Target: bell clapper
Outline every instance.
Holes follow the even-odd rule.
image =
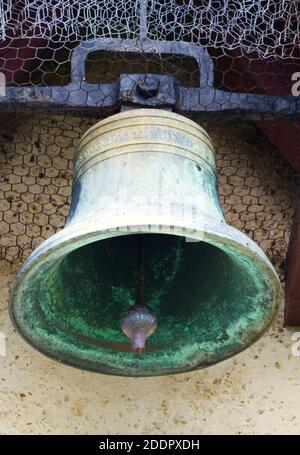
[[[145,347],[146,339],[152,334],[153,334],[157,326],[156,317],[147,307],[143,306],[134,305],[124,314],[121,320],[121,328],[123,332],[127,337],[131,339],[131,350],[137,353],[145,352]]]
[[[137,292],[136,297],[136,304],[130,308],[127,312],[123,314],[121,321],[121,329],[126,336],[131,339],[131,349],[133,352],[140,353],[145,351],[145,344],[148,337],[153,334],[157,326],[156,316],[145,306],[144,301],[144,235],[140,233],[137,237],[137,281],[136,288]]]

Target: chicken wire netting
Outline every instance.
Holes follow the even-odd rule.
[[[291,95],[292,75],[300,69],[299,23],[300,3],[295,0],[223,0],[60,0],[0,0],[0,70],[9,86],[20,86],[66,85],[70,80],[70,61],[73,49],[81,42],[95,38],[107,40],[113,39],[150,40],[154,42],[192,43],[206,49],[213,60],[215,88],[234,92],[263,93],[274,95]],[[172,74],[179,78],[180,83],[197,86],[198,69],[192,60],[176,56],[176,49],[167,57],[156,52],[155,55],[134,55],[124,52],[111,54],[104,50],[93,57],[94,61],[87,60],[87,81],[98,83],[115,81],[120,72],[148,72]]]
[[[59,0],[0,0],[0,73],[5,76],[6,87],[18,90],[68,86],[72,80],[71,61],[75,50],[79,45],[95,38],[104,42],[101,50],[91,47],[84,64],[84,84],[80,82],[78,90],[85,91],[85,84],[95,84],[95,90],[118,82],[121,74],[144,74],[171,75],[180,86],[188,89],[199,88],[203,69],[192,53],[179,53],[177,45],[184,43],[204,49],[213,61],[213,89],[235,94],[292,96],[293,74],[300,72],[299,21],[300,3],[296,1],[274,0],[193,0]],[[37,245],[64,226],[70,203],[73,160],[77,142],[86,129],[100,117],[121,109],[119,105],[108,104],[105,113],[98,110],[80,110],[80,116],[66,115],[62,108],[54,114],[46,102],[41,106],[42,112],[35,111],[32,116],[15,113],[20,108],[12,102],[3,106],[0,96],[1,123],[0,128],[0,258],[12,262],[23,262]],[[217,152],[220,198],[228,221],[254,239],[268,255],[278,270],[283,270],[293,210],[293,198],[298,190],[300,127],[293,119],[280,117],[249,124],[240,112],[235,123],[224,125],[220,118],[209,118],[208,129],[213,138]],[[166,43],[165,51],[151,50],[151,43]],[[223,116],[221,99],[214,99],[214,113],[219,109]],[[147,51],[143,52],[143,45],[128,45],[128,41],[142,43],[148,41]],[[205,87],[203,80],[199,97]],[[14,112],[4,116],[5,111]]]
[[[284,58],[292,57],[295,49],[299,44],[299,0],[166,0],[43,0],[25,0],[21,1],[4,0],[0,1],[1,24],[0,37],[13,39],[17,36],[28,37],[46,37],[53,36],[62,41],[78,40],[85,36],[118,37],[137,37],[142,29],[152,39],[187,40],[201,45],[231,49],[241,48],[246,52],[256,51],[263,57],[278,55]]]

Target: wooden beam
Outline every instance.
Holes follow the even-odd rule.
[[[255,92],[278,96],[291,95],[291,88],[292,84],[291,79],[293,73],[300,71],[300,55],[299,50],[296,50],[295,58],[284,60],[275,58],[269,59],[262,59],[257,56],[252,54],[244,55],[239,48],[224,54],[214,50],[212,54],[216,54],[215,67],[216,72],[221,74],[224,80],[223,82],[227,89],[230,88],[240,91],[243,93],[255,90]],[[300,122],[286,122],[280,121],[270,121],[258,122],[257,125],[273,144],[277,147],[288,162],[296,171],[299,175],[300,171]]]
[[[278,121],[274,122],[268,121],[263,122],[259,122],[258,125],[261,130],[282,154],[291,166],[296,170],[297,174],[300,174],[300,122],[282,122]]]
[[[285,284],[285,300],[284,323],[289,326],[300,326],[300,197],[298,197],[297,205],[295,211],[288,250],[286,271]]]

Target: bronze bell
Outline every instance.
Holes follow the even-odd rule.
[[[71,206],[66,226],[37,248],[18,273],[11,295],[11,315],[16,327],[27,341],[43,353],[60,361],[84,369],[118,375],[143,376],[177,373],[205,367],[237,354],[262,336],[274,317],[281,297],[280,283],[271,264],[262,251],[252,240],[225,222],[218,199],[215,158],[210,136],[197,124],[178,114],[152,109],[127,110],[99,122],[86,132],[79,143],[74,165],[75,169]],[[126,334],[134,338],[132,351]],[[143,258],[140,262],[139,248],[141,238]]]

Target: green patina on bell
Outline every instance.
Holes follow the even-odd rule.
[[[218,201],[215,162],[212,144],[206,132],[195,123],[179,115],[161,110],[142,109],[123,112],[98,123],[87,131],[80,142],[75,160],[75,172],[71,208],[65,228],[40,245],[26,262],[17,276],[11,295],[11,316],[17,328],[28,342],[47,355],[65,363],[81,368],[110,374],[140,376],[177,373],[204,367],[223,360],[243,350],[260,337],[269,326],[276,312],[281,296],[280,283],[271,264],[257,245],[242,233],[226,224]],[[143,237],[143,300],[150,313],[155,315],[157,323],[153,321],[145,352],[137,354],[131,350],[125,327],[121,330],[120,316],[135,307],[137,296],[138,254],[139,235]]]

